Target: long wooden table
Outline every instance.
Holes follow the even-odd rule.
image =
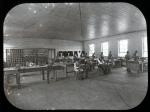
[[[33,72],[40,71],[42,75],[42,79],[45,80],[45,76],[44,71],[47,71],[47,81],[49,84],[49,74],[52,70],[55,76],[55,80],[57,80],[57,71],[60,70],[65,70],[65,67],[67,71],[67,66],[68,68],[67,64],[60,64],[56,63],[58,64],[49,65],[39,66],[25,67],[20,67],[18,70],[16,67],[4,68],[4,75],[7,77],[9,77],[9,75],[14,74],[16,75],[16,83],[19,89],[21,87],[20,76],[21,73]],[[66,70],[66,77],[68,77],[67,72]]]
[[[74,71],[74,64],[72,63],[68,64],[66,64],[66,77],[68,77],[68,73],[73,73]]]
[[[45,80],[45,76],[44,72],[47,71],[47,81],[49,84],[49,75],[52,70],[55,76],[55,80],[57,80],[57,71],[60,70],[66,70],[66,77],[68,77],[68,73],[73,72],[74,68],[72,71],[68,71],[68,67],[74,67],[73,64],[74,63],[68,63],[70,64],[66,63],[56,63],[52,65],[36,66],[29,67],[25,67],[15,68],[17,67],[4,68],[4,75],[7,77],[9,77],[9,75],[14,74],[16,75],[16,83],[18,88],[22,87],[21,86],[20,78],[21,74],[22,73],[33,72],[40,71],[42,75],[42,79]],[[83,67],[84,69],[85,64]],[[85,71],[87,72],[86,69]]]
[[[47,68],[47,81],[49,84],[49,74],[52,70],[53,72],[55,77],[55,81],[57,81],[57,71],[59,70],[63,70],[64,71],[66,67],[66,65],[64,64],[52,64],[54,65],[49,65]],[[67,78],[67,74],[66,72],[66,76]]]
[[[144,64],[147,64],[148,62],[139,61],[135,61],[131,60],[132,61],[128,61],[127,64],[127,69],[131,72],[137,73],[144,72]]]
[[[122,65],[122,60],[120,59],[114,59],[115,67],[121,67]]]
[[[20,67],[19,69],[14,67],[6,68],[4,68],[4,75],[7,77],[9,77],[9,75],[14,74],[16,74],[16,83],[19,89],[21,87],[20,78],[20,74],[22,73],[33,72],[37,71],[41,71],[42,75],[42,79],[44,80],[45,79],[44,75],[44,71],[47,70],[47,65],[43,66],[39,66],[25,67]]]

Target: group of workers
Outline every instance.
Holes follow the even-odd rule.
[[[128,50],[125,56],[126,61],[130,60],[132,57],[134,60],[134,61],[138,61],[139,57],[138,55],[138,51],[136,50],[133,55],[131,58],[131,56]]]
[[[104,58],[103,52],[100,53],[99,58],[96,57],[95,52],[93,54],[91,59],[87,56],[87,52],[84,56],[84,59],[80,60],[79,61],[75,55],[74,59],[74,69],[76,72],[90,71],[91,69],[92,68],[96,65],[98,66],[98,70],[100,70],[103,74],[107,74],[111,72],[111,68],[114,64],[113,56],[112,55],[111,51],[110,50],[106,61]],[[138,51],[136,50],[131,58],[130,54],[128,50],[125,56],[126,63],[129,59],[133,58],[136,62],[137,61],[139,57],[138,55]],[[83,68],[79,66],[84,64],[86,67]],[[95,62],[96,63],[95,65],[91,65],[94,64],[91,62]],[[84,76],[87,77],[87,75]],[[85,78],[80,78],[83,79]],[[85,72],[87,73],[89,72]]]
[[[93,53],[92,58],[90,58],[87,56],[87,52],[84,56],[84,58],[80,59],[80,60],[76,58],[78,57],[74,57],[74,68],[75,72],[84,72],[85,70],[86,74],[84,78],[84,76],[80,79],[84,79],[85,77],[87,78],[88,71],[91,71],[97,64],[98,68],[98,71],[99,69],[102,73],[106,74],[110,72],[111,68],[111,59],[113,58],[111,52],[110,50],[108,58],[110,61],[108,61],[104,60],[104,57],[103,52],[101,52],[99,58],[96,57],[95,53]]]

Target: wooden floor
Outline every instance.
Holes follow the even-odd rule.
[[[111,74],[106,75],[102,75],[95,71],[89,73],[89,78],[84,80],[75,80],[75,78],[73,74],[69,74],[70,78],[65,78],[65,74],[62,73],[64,72],[59,72],[58,77],[60,78],[56,82],[53,78],[48,85],[46,81],[47,80],[42,81],[42,77],[39,72],[35,73],[25,74],[21,78],[22,86],[23,84],[22,89],[17,89],[16,85],[15,84],[15,78],[10,79],[10,84],[8,88],[5,93],[8,99],[12,104],[18,108],[23,109],[33,109],[37,110],[42,109],[46,110],[53,109],[108,109],[116,109],[114,110],[123,109],[130,109],[140,104],[143,100],[146,95],[147,91],[148,83],[148,74],[147,72],[139,74],[127,74],[126,70],[127,69],[123,67],[121,68],[115,68],[113,69]]]

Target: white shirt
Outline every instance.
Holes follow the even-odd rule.
[[[103,64],[105,62],[103,60],[101,61],[98,59],[97,58],[98,64]]]
[[[78,58],[80,58],[81,52],[82,51],[78,52]]]
[[[74,63],[74,71],[77,71],[75,72],[79,71],[83,71],[83,69],[80,69],[78,66],[77,68],[77,64],[75,63]]]

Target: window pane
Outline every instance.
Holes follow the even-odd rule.
[[[120,52],[119,57],[124,57],[126,55],[126,51],[125,53],[121,53]]]
[[[144,57],[148,57],[148,52],[144,52]]]
[[[118,45],[119,49],[118,56],[123,57],[124,57],[128,49],[128,40],[120,40],[119,43],[119,47]]]
[[[108,56],[108,42],[103,42],[101,45],[101,51],[102,51],[104,56]]]
[[[5,63],[6,61],[6,49],[4,49],[3,52],[3,59]]]
[[[147,37],[144,37],[143,40],[143,57],[148,57],[148,52],[147,49],[148,51],[147,46]]]
[[[144,51],[147,51],[147,38],[145,36],[144,41]]]

